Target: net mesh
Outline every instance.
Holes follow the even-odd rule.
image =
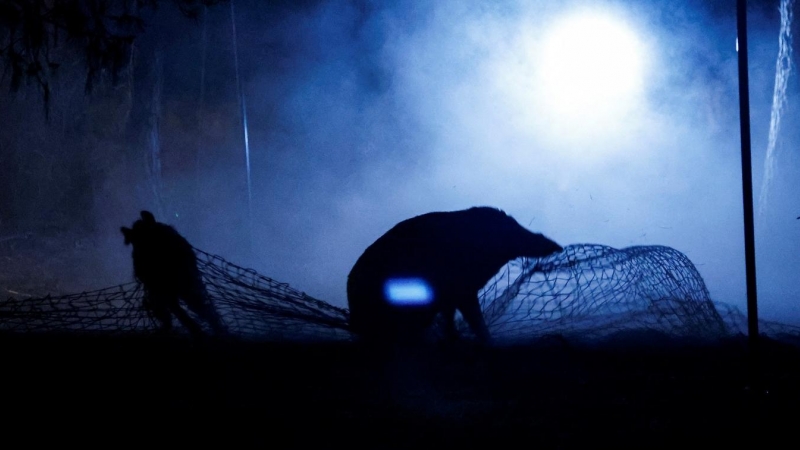
[[[533,333],[569,333],[578,331],[584,334],[595,334],[627,328],[653,328],[679,334],[725,333],[725,325],[711,302],[705,284],[693,265],[683,254],[667,247],[632,247],[621,250],[599,245],[574,245],[566,248],[563,252],[543,260],[520,259],[511,262],[484,288],[480,295],[486,321],[495,334],[511,338],[523,338]]]
[[[593,243],[567,246],[563,252],[544,259],[521,258],[510,262],[484,287],[479,296],[487,325],[496,337],[508,340],[522,340],[550,334],[570,335],[590,339],[626,330],[649,330],[675,336],[711,339],[747,332],[746,316],[733,306],[712,301],[702,277],[694,265],[683,253],[666,246],[637,246],[619,249]],[[761,332],[773,336],[800,336],[800,327],[761,320]]]
[[[520,341],[555,334],[592,339],[623,330],[654,330],[668,335],[711,339],[746,333],[746,317],[732,305],[712,302],[702,277],[685,254],[664,246],[640,246],[617,249],[597,244],[577,244],[566,247],[563,252],[544,259],[521,258],[507,263],[478,294],[487,324],[497,341]],[[219,256],[195,249],[200,270],[211,302],[218,312],[231,337],[248,340],[294,340],[351,339],[347,310],[314,298],[289,286],[232,263]],[[146,293],[139,283],[134,282],[94,291],[62,296],[19,299],[12,297],[0,302],[0,331],[32,333],[64,332],[110,334],[155,333],[161,325],[145,307]],[[800,344],[800,327],[761,320],[761,332],[775,338],[789,339]],[[465,334],[469,333],[466,324],[459,317],[458,326]],[[188,312],[191,317],[208,330],[202,319]],[[186,333],[186,329],[177,323],[173,331]]]

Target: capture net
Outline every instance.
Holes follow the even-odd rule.
[[[478,294],[488,327],[497,341],[519,341],[554,334],[591,339],[623,330],[655,330],[667,335],[714,339],[746,332],[746,317],[734,306],[712,302],[702,277],[688,258],[672,248],[661,246],[641,246],[618,249],[594,244],[577,244],[566,247],[563,252],[544,259],[522,258],[509,262]],[[310,340],[351,339],[347,310],[314,298],[289,286],[195,248],[209,300],[220,316],[230,337],[246,340]],[[97,333],[102,335],[158,332],[160,324],[146,307],[146,293],[140,284],[135,282],[93,291],[69,295],[22,299],[10,298],[0,302],[0,331],[29,333],[44,332]],[[800,341],[800,327],[762,321],[761,332],[774,337]],[[210,332],[202,317],[186,312],[201,326]],[[467,327],[459,317],[458,326],[468,335]],[[174,330],[185,333],[186,329],[177,322]]]
[[[480,291],[479,296],[487,325],[495,337],[504,340],[524,340],[552,334],[588,339],[593,339],[628,330],[648,330],[674,336],[713,339],[747,332],[746,316],[733,306],[712,301],[702,277],[693,264],[683,253],[666,246],[636,246],[620,249],[590,243],[567,246],[563,252],[544,259],[521,258],[510,262]],[[775,337],[800,336],[800,328],[761,320],[760,332]]]
[[[313,298],[282,283],[261,275],[255,271],[234,264],[220,257],[195,248],[199,268],[211,305],[215,308],[230,336],[247,340],[294,340],[350,337],[347,324],[347,310]],[[146,306],[146,293],[141,283],[133,282],[98,290],[70,295],[23,299],[9,298],[4,302],[0,301],[0,331],[35,333],[40,332],[73,332],[107,334],[155,333],[161,329],[161,324]],[[186,313],[207,332],[211,331],[207,323],[187,308]],[[189,332],[174,319],[176,332],[183,333]]]

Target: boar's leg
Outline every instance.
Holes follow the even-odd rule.
[[[173,306],[172,312],[176,317],[181,324],[194,336],[202,336],[203,332],[202,327],[190,317],[188,313],[176,302]]]
[[[465,320],[472,330],[482,342],[488,342],[492,339],[485,323],[478,299],[476,293],[474,296],[468,297],[468,300],[462,302],[458,309],[462,314]]]
[[[444,322],[444,326],[445,338],[449,340],[456,340],[458,337],[458,333],[455,324],[455,315],[456,309],[455,305],[447,305],[442,308],[442,314]]]
[[[143,306],[153,319],[159,323],[159,331],[168,332],[172,330],[172,317],[167,298],[168,297],[151,291],[145,293],[143,300]]]

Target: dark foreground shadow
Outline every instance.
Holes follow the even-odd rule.
[[[584,443],[655,447],[707,438],[721,444],[731,444],[753,435],[775,438],[790,436],[800,415],[800,354],[797,347],[765,341],[762,370],[767,394],[747,390],[745,339],[732,339],[711,345],[686,342],[649,343],[623,336],[587,347],[554,337],[523,345],[487,349],[476,346],[400,347],[382,351],[352,343],[237,343],[209,341],[199,345],[190,339],[147,337],[109,338],[42,335],[3,335],[0,340],[3,355],[4,409],[15,413],[6,423],[8,440],[32,426],[42,429],[67,424],[80,431],[82,442],[101,441],[99,430],[173,439],[184,444],[208,443],[210,438],[233,442],[262,443],[291,442],[290,447],[343,444],[371,448],[409,448],[432,444],[475,448],[490,443],[500,448],[516,448],[518,441],[570,447]]]

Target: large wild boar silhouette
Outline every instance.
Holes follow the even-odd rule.
[[[401,221],[366,249],[356,262],[348,277],[347,288],[351,330],[364,338],[380,340],[419,339],[433,323],[438,313],[443,315],[446,336],[452,340],[458,336],[455,324],[456,309],[460,312],[472,331],[485,343],[491,339],[480,308],[478,292],[508,262],[519,257],[544,257],[564,250],[561,246],[541,234],[529,231],[501,210],[489,207],[474,207],[469,209],[449,212],[432,212]]]
[[[179,300],[183,300],[187,307],[210,325],[215,332],[220,333],[224,332],[224,327],[208,296],[198,267],[195,253],[190,243],[172,227],[156,221],[152,213],[141,210],[140,217],[131,228],[121,227],[125,245],[133,245],[132,255],[135,278],[143,284],[145,292],[144,306],[161,324],[164,330],[171,330],[173,314],[192,334],[198,335],[202,333],[201,327],[181,308]]]

